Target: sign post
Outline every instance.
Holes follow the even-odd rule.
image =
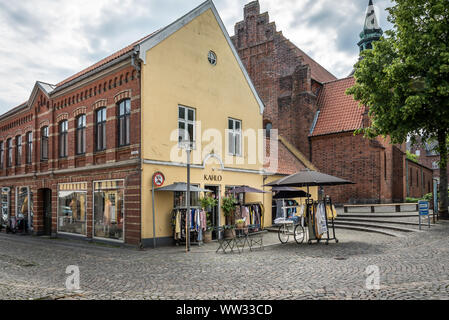
[[[164,184],[165,180],[165,176],[160,172],[155,172],[152,178],[152,196],[153,226],[153,248],[156,248],[156,231],[155,212],[155,201],[154,197],[155,187],[160,187]]]
[[[429,202],[427,201],[421,200],[418,202],[419,210],[419,228],[421,231],[421,220],[423,216],[427,216],[428,223],[428,227],[430,228],[430,224],[429,209]]]

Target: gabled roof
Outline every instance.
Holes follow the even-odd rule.
[[[295,46],[296,49],[302,57],[303,59],[303,63],[309,65],[309,66],[311,70],[311,78],[317,81],[322,83],[332,81],[338,79],[322,66],[303,51]]]
[[[359,103],[350,95],[346,95],[345,91],[356,83],[354,77],[350,77],[326,83],[324,85],[318,96],[318,103],[319,113],[316,124],[311,133],[311,136],[316,136],[334,133],[353,131],[362,127],[363,115],[366,109],[359,107]]]

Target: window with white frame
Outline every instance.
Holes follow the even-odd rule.
[[[241,156],[242,136],[241,131],[242,133],[241,126],[241,122],[242,121],[230,118],[228,120],[228,146],[229,144],[228,150],[230,154],[237,156]]]
[[[195,147],[195,109],[190,108],[183,106],[178,106],[178,142],[190,141],[192,149]]]

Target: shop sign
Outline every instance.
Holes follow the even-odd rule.
[[[156,172],[153,176],[153,182],[155,186],[160,187],[164,184],[165,180],[165,176],[160,172]]]
[[[221,182],[222,180],[222,176],[220,175],[204,175],[204,181],[210,181]]]

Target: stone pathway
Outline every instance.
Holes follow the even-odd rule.
[[[216,254],[217,243],[195,248],[187,255],[181,247],[140,250],[129,248],[122,248],[69,240],[40,238],[0,234],[0,299],[449,299],[449,223],[441,222],[429,231],[411,234],[403,239],[347,230],[336,230],[340,243],[301,245],[292,242],[281,246],[275,233],[268,234],[264,242],[268,245],[264,250],[246,251],[241,254]],[[66,269],[70,265],[80,266],[80,291],[72,292],[65,289]],[[380,290],[370,290],[366,288],[367,266],[378,266],[380,273]]]

